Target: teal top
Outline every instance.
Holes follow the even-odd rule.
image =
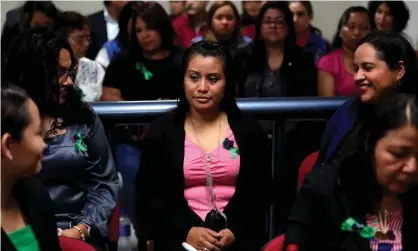
[[[28,225],[18,230],[8,234],[8,236],[17,251],[40,251],[40,248],[38,242],[32,229],[30,225]]]

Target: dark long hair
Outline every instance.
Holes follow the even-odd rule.
[[[136,36],[136,27],[137,18],[141,18],[146,24],[148,28],[157,31],[161,36],[161,48],[171,51],[175,51],[176,47],[174,43],[175,39],[175,33],[173,27],[171,23],[171,19],[167,13],[164,9],[158,2],[151,2],[145,2],[141,4],[137,4],[134,8],[134,13],[132,19],[132,30],[130,44],[130,54],[134,57],[139,59],[143,58],[143,51],[140,45]]]
[[[133,7],[132,7],[134,4],[139,6],[139,5],[143,4],[143,1],[137,1],[135,2],[129,2],[124,6],[120,12],[118,22],[119,30],[118,34],[116,38],[119,42],[122,51],[123,51],[129,47],[129,43],[130,39],[128,33],[128,25],[129,21],[133,16]]]
[[[347,137],[341,148],[340,154],[337,158],[338,162],[342,163],[339,167],[341,186],[342,190],[347,197],[349,206],[350,216],[363,216],[369,213],[374,213],[378,212],[383,190],[377,181],[374,164],[375,148],[378,141],[390,131],[402,128],[403,126],[408,125],[418,129],[418,109],[417,96],[415,95],[400,93],[396,93],[392,95],[386,95],[379,98],[377,103],[369,107],[369,112],[363,121],[357,127],[358,130],[353,130]],[[404,212],[403,236],[402,240],[404,250],[417,250],[418,244],[416,241],[416,230],[418,222],[418,216],[416,213],[418,209],[418,186],[416,184],[403,194],[398,195],[403,206]]]
[[[361,6],[352,6],[345,10],[339,20],[336,32],[333,39],[332,46],[333,49],[341,48],[343,43],[343,42],[340,36],[339,35],[341,28],[345,25],[346,25],[350,18],[350,15],[353,13],[364,13],[368,15],[369,15],[369,13],[367,9],[365,7]]]
[[[284,14],[286,23],[288,28],[288,33],[284,43],[284,49],[285,53],[290,52],[294,50],[298,47],[296,43],[296,36],[295,29],[293,21],[293,15],[288,6],[287,2],[276,1],[268,2],[261,7],[258,17],[256,25],[256,32],[252,49],[252,58],[249,63],[250,64],[250,68],[258,72],[262,72],[265,68],[266,62],[266,51],[265,44],[261,36],[261,29],[262,21],[267,10],[270,9],[275,9],[279,10]]]
[[[184,75],[185,75],[189,64],[191,60],[194,56],[213,57],[219,59],[222,63],[225,76],[225,82],[226,84],[224,96],[220,104],[220,108],[228,114],[232,115],[237,113],[239,110],[236,103],[235,96],[235,88],[234,81],[232,78],[234,73],[233,71],[232,58],[228,51],[228,49],[217,42],[213,42],[203,40],[192,44],[185,52],[182,65]],[[181,117],[185,117],[189,110],[189,104],[184,91],[184,86],[183,90],[180,94],[180,97],[178,101],[177,110],[177,114],[181,116]]]
[[[34,29],[26,32],[20,35],[12,46],[4,67],[2,71],[2,81],[8,81],[24,89],[34,101],[38,107],[42,117],[49,117],[53,118],[52,133],[57,129],[67,127],[73,124],[85,124],[89,125],[93,122],[92,111],[87,104],[81,100],[81,94],[78,88],[74,85],[67,88],[68,93],[63,104],[59,104],[60,94],[60,86],[58,82],[59,57],[61,49],[67,50],[70,54],[72,63],[76,63],[69,44],[64,38],[58,37],[55,34],[48,32],[44,29]],[[58,118],[62,118],[62,122],[58,122]]]
[[[388,5],[390,12],[393,17],[393,22],[392,31],[395,32],[399,33],[403,31],[407,26],[410,17],[410,13],[408,8],[404,2],[405,1],[369,1],[368,5],[368,9],[371,17],[372,19],[371,25],[372,29],[376,29],[376,26],[374,22],[374,17],[377,10],[380,5],[384,3]]]
[[[4,84],[1,88],[1,133],[2,137],[5,133],[9,133],[15,140],[19,140],[22,138],[22,134],[25,128],[29,125],[30,121],[30,117],[28,113],[28,102],[30,99],[26,92],[22,89],[16,86],[9,84]]]
[[[418,60],[415,52],[408,40],[400,34],[392,32],[377,31],[373,31],[363,38],[359,45],[366,43],[370,44],[378,52],[377,56],[386,63],[391,70],[395,70],[398,66],[399,62],[404,61],[405,73],[397,86],[399,92],[409,93],[417,95],[418,93]]]

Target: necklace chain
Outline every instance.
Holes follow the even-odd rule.
[[[210,200],[213,208],[217,211],[218,211],[216,204],[216,198],[214,190],[213,180],[212,173],[211,175],[208,165],[208,161],[209,163],[211,159],[210,152],[206,152],[205,157],[204,155],[205,163],[206,183],[206,185],[208,189]],[[195,136],[198,147],[203,150],[200,143],[198,135],[197,135],[195,127],[192,119],[190,116],[190,120],[194,135]],[[222,117],[220,117],[219,122],[218,139],[217,150],[217,154],[219,157],[220,134],[221,128]]]

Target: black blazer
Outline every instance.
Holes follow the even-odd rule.
[[[53,204],[46,189],[41,184],[38,180],[30,178],[17,182],[13,188],[12,192],[14,197],[20,205],[28,224],[30,224],[38,241],[41,251],[61,251],[57,234],[57,226],[55,222]],[[2,228],[1,245],[1,251],[17,251]]]
[[[87,58],[94,60],[100,50],[104,44],[108,39],[107,38],[107,33],[106,22],[104,18],[104,11],[101,11],[94,13],[88,17],[90,24],[91,37],[92,41],[88,50],[87,54]]]
[[[203,226],[203,220],[191,210],[184,196],[184,183],[183,168],[185,135],[184,124],[185,117],[169,114],[153,122],[145,139],[141,159],[141,164],[136,180],[137,192],[136,197],[139,240],[156,240],[157,250],[183,250],[181,243],[185,241],[189,230],[194,226]],[[240,167],[235,194],[224,210],[228,221],[228,228],[234,233],[236,241],[228,250],[244,250],[248,251],[259,250],[267,239],[265,235],[265,218],[270,206],[270,200],[271,168],[269,164],[267,145],[267,137],[261,131],[256,121],[245,116],[228,114],[228,121],[240,150]]]
[[[361,177],[368,177],[361,172],[367,172],[367,166],[356,158],[352,158],[348,161],[336,158],[329,164],[313,170],[306,177],[290,214],[286,236],[285,247],[289,244],[298,244],[301,251],[370,251],[370,243],[368,239],[364,239],[357,233],[342,231],[340,226],[347,218],[352,217],[359,223],[366,224],[365,216],[370,210],[364,208],[371,203],[370,194],[376,192],[370,189],[365,191],[363,184],[372,183]],[[402,231],[403,251],[413,251],[418,250],[417,230],[418,226],[418,202],[417,198],[418,186],[399,197],[403,206],[403,222]],[[346,174],[351,171],[350,179]]]

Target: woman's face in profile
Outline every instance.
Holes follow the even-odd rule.
[[[225,88],[225,83],[224,64],[218,57],[195,55],[189,61],[184,79],[184,84],[185,94],[191,109],[200,112],[209,112],[219,110],[219,105],[224,96]]]
[[[359,88],[362,102],[371,103],[378,98],[381,93],[387,90],[394,89],[400,79],[404,76],[405,70],[403,63],[400,63],[398,69],[393,70],[389,68],[386,62],[380,59],[376,50],[373,46],[367,43],[364,43],[357,48],[354,55],[354,79],[356,84]]]
[[[39,172],[41,168],[42,154],[46,146],[43,138],[40,115],[39,116],[39,111],[35,103],[30,98],[25,105],[29,123],[23,130],[21,133],[21,139],[17,140],[10,137],[6,140],[5,138],[8,134],[3,135],[2,140],[2,161],[5,159],[10,162],[13,170],[2,170],[19,177],[26,177],[35,175]],[[6,153],[7,150],[10,153]]]
[[[376,171],[376,175],[378,183],[391,192],[396,194],[406,192],[409,186],[418,185],[418,172],[417,168],[418,154],[418,130],[415,126],[407,125],[401,128],[388,131],[381,139],[377,141],[374,153],[374,163]]]

